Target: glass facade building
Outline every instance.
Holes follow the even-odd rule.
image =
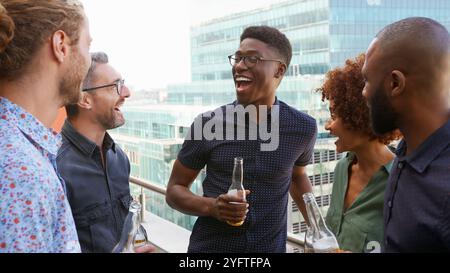
[[[414,0],[293,0],[252,11],[236,14],[205,23],[192,29],[191,41],[192,61],[192,81],[205,81],[231,79],[231,74],[226,57],[236,51],[239,36],[247,26],[256,25],[268,25],[278,28],[286,34],[292,43],[293,51],[293,59],[288,75],[324,74],[330,69],[343,64],[347,58],[351,58],[365,51],[373,38],[383,27],[395,21],[412,16],[423,16],[432,18],[450,28],[450,2],[445,0],[432,0],[428,1]]]
[[[124,108],[127,124],[112,132],[113,136],[122,145],[132,161],[132,172],[133,176],[166,186],[172,166],[188,128],[198,114],[231,102],[235,99],[235,89],[227,56],[235,52],[239,45],[239,36],[245,28],[252,25],[268,25],[278,28],[290,39],[293,49],[293,58],[287,74],[277,92],[278,98],[292,106],[315,117],[318,123],[319,135],[312,161],[308,171],[319,204],[325,213],[329,204],[335,164],[343,156],[335,152],[334,141],[324,129],[324,125],[328,117],[328,106],[321,102],[321,96],[314,91],[321,83],[326,72],[334,67],[343,65],[348,58],[353,58],[366,50],[374,36],[387,24],[411,16],[423,16],[432,18],[450,28],[450,0],[293,0],[212,20],[191,28],[191,59],[192,83],[169,85],[167,93],[152,105],[139,106],[130,104]],[[147,209],[154,213],[190,229],[195,219],[170,210],[160,196],[150,196]],[[291,232],[299,233],[305,230],[303,220],[294,203],[290,201],[289,226]],[[204,176],[203,172],[194,185],[194,191],[201,194],[201,181]],[[141,105],[146,101],[139,101]]]

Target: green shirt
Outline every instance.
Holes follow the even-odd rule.
[[[344,202],[348,184],[348,170],[355,156],[353,153],[347,153],[347,156],[339,161],[335,169],[334,181],[330,206],[326,218],[326,222],[331,231],[335,234],[341,249],[356,252],[368,252],[373,251],[374,246],[379,249],[383,239],[383,212],[384,194],[387,182],[392,165],[392,161],[381,167],[373,176],[365,188],[357,197],[347,210],[344,209]]]

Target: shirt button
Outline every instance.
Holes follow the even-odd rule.
[[[391,208],[392,208],[392,201],[389,201],[388,203],[388,207]]]
[[[398,169],[402,169],[404,165],[402,162],[399,162],[398,165]]]

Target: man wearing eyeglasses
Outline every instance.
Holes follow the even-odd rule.
[[[264,26],[248,27],[241,36],[240,48],[229,58],[232,69],[237,99],[234,103],[220,107],[221,111],[214,111],[214,119],[229,108],[247,107],[260,109],[255,120],[249,114],[245,124],[234,124],[235,127],[250,128],[250,120],[259,124],[271,124],[271,131],[277,131],[278,145],[274,150],[263,150],[261,145],[267,142],[261,138],[241,140],[219,139],[210,140],[206,137],[192,139],[191,133],[196,131],[196,121],[192,126],[174,165],[168,186],[166,200],[170,206],[185,213],[198,216],[191,235],[188,251],[205,253],[216,252],[286,252],[288,192],[290,192],[306,219],[305,207],[302,197],[303,193],[310,192],[312,188],[305,170],[311,158],[317,134],[317,127],[314,119],[277,99],[276,91],[286,72],[292,57],[292,49],[288,38],[275,28]],[[242,157],[244,164],[244,188],[250,192],[246,199],[227,194],[232,180],[233,162],[234,157]],[[189,189],[198,174],[206,166],[206,175],[203,184],[203,196],[194,195]],[[213,116],[203,115],[198,120],[209,123]],[[264,108],[268,110],[267,115],[262,113]],[[248,135],[252,133],[249,128]],[[216,133],[220,130],[216,127]]]
[[[122,126],[125,122],[123,115],[120,110],[125,101],[130,95],[130,90],[124,85],[124,81],[121,76],[108,62],[108,56],[104,53],[91,53],[92,64],[83,83],[83,91],[81,99],[78,103],[66,107],[68,118],[65,123],[62,130],[63,143],[58,152],[57,161],[58,170],[66,183],[68,200],[71,206],[82,251],[87,252],[110,252],[120,239],[123,224],[126,217],[131,199],[129,185],[130,164],[126,155],[108,134],[107,130]]]

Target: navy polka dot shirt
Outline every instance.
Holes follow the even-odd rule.
[[[291,182],[293,166],[306,166],[309,162],[312,155],[317,135],[317,128],[316,121],[311,117],[289,106],[283,102],[276,100],[275,105],[279,105],[279,144],[277,149],[273,151],[261,151],[261,143],[270,143],[271,139],[264,141],[259,137],[255,140],[248,140],[248,129],[246,140],[208,140],[204,137],[200,140],[194,140],[194,123],[191,128],[191,140],[186,139],[177,159],[185,166],[191,169],[199,170],[206,166],[206,176],[203,182],[203,188],[204,196],[215,198],[227,192],[230,185],[235,157],[244,157],[244,187],[252,192],[246,197],[249,204],[249,211],[243,225],[239,227],[233,227],[212,217],[199,217],[192,231],[188,252],[210,253],[215,252],[272,252],[286,252],[288,195]],[[268,119],[269,131],[272,118],[269,111]],[[204,125],[211,118],[201,117]],[[220,108],[225,113],[226,105]],[[246,128],[250,128],[247,119]],[[235,101],[232,105],[238,105]]]

